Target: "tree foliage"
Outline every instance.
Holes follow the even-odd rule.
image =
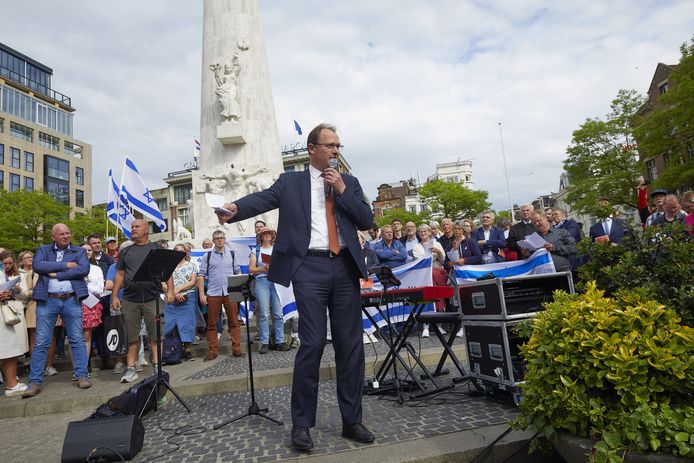
[[[567,149],[567,157],[564,162],[564,167],[571,178],[567,200],[573,210],[588,214],[599,215],[600,209],[596,201],[602,197],[608,198],[611,205],[637,208],[637,198],[635,188],[642,173],[633,132],[634,122],[637,112],[643,106],[644,98],[634,90],[620,90],[611,104],[611,110],[604,120],[597,118],[588,118],[573,134],[571,143]]]
[[[68,221],[70,207],[54,201],[52,197],[40,191],[29,192],[25,190],[19,190],[12,192],[0,190],[0,209],[3,213],[3,217],[0,221],[0,246],[17,251],[33,249],[44,243],[50,242],[51,238],[50,234],[51,228],[55,223]]]
[[[94,207],[85,214],[75,214],[74,218],[70,219],[70,207],[56,202],[51,196],[39,191],[30,192],[23,190],[12,192],[0,190],[0,210],[4,212],[0,223],[0,246],[18,252],[25,250],[35,250],[38,246],[52,242],[51,227],[57,223],[63,222],[70,228],[73,238],[73,243],[78,244],[91,234],[96,233],[104,234],[106,230],[106,215],[103,207]]]
[[[386,211],[382,217],[376,219],[376,223],[381,227],[387,224],[391,224],[393,219],[400,219],[404,226],[407,222],[411,221],[418,225],[425,223],[428,224],[430,220],[430,215],[426,212],[417,214],[415,213],[409,212],[401,208],[393,208]]]
[[[79,243],[85,240],[90,235],[96,233],[103,235],[105,234],[107,225],[107,220],[104,207],[98,206],[86,211],[86,214],[76,214],[74,218],[67,223],[72,233],[73,241],[75,243]]]
[[[474,217],[491,206],[487,199],[488,193],[484,191],[471,190],[458,183],[452,183],[438,179],[425,183],[419,191],[422,201],[426,203],[434,214],[441,214],[445,217],[453,219]]]
[[[655,107],[639,120],[635,132],[639,142],[639,151],[647,158],[666,153],[670,156],[664,169],[653,183],[654,187],[662,187],[673,190],[685,185],[694,185],[694,35],[689,44],[685,43],[681,45],[681,58],[679,64],[669,76],[670,85],[668,91],[661,95],[659,101]]]

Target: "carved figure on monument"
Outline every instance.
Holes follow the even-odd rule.
[[[185,227],[183,225],[180,219],[176,219],[176,230],[177,228],[176,236],[176,240],[180,241],[192,239],[192,235],[190,231]]]
[[[209,69],[213,72],[217,86],[215,93],[222,108],[220,112],[224,123],[238,122],[241,116],[241,109],[238,100],[238,82],[241,68],[240,64],[239,55],[235,54],[230,65],[226,65],[222,68],[221,64],[211,64]]]

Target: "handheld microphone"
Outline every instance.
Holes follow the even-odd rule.
[[[329,167],[337,170],[338,166],[338,159],[335,157],[331,157],[329,160]],[[331,193],[332,189],[331,185],[327,184],[325,186],[325,193],[326,197]]]

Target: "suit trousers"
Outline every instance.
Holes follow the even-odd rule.
[[[362,333],[362,323],[358,268],[346,249],[338,256],[333,258],[327,257],[307,256],[294,274],[292,282],[299,318],[299,336],[301,343],[295,359],[291,401],[292,422],[295,427],[315,427],[319,379],[319,368],[326,341],[327,328],[326,307],[329,313],[336,367],[338,401],[343,423],[350,424],[360,423],[362,419],[362,399],[364,376],[364,353]]]
[[[227,314],[229,326],[229,333],[232,344],[232,351],[235,353],[241,353],[240,340],[240,324],[238,318],[238,305],[231,302],[229,296],[212,296],[208,295],[207,298],[208,315],[207,319],[206,336],[208,343],[208,353],[218,354],[218,349],[217,328],[218,320],[221,314],[221,309],[223,305]]]

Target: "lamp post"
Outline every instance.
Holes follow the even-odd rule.
[[[513,203],[511,198],[510,186],[506,159],[503,141],[503,136],[501,126],[501,122],[498,123],[499,128],[501,148],[502,155],[504,166],[505,176],[506,180],[509,205],[510,219],[512,223],[514,219]]]

